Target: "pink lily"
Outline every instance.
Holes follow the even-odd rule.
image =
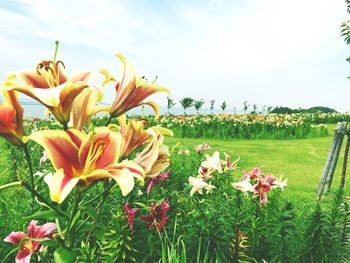
[[[43,245],[38,241],[32,239],[42,238],[46,238],[51,239],[52,235],[56,230],[56,224],[52,223],[47,223],[41,226],[37,226],[37,221],[33,220],[29,223],[27,234],[23,232],[13,232],[7,236],[3,241],[11,243],[17,245],[21,244],[21,247],[17,254],[15,259],[16,263],[30,263],[30,259],[32,254],[38,252]]]
[[[259,180],[256,185],[253,186],[253,190],[254,194],[253,196],[254,198],[258,196],[260,197],[261,204],[265,204],[267,201],[267,197],[266,192],[270,191],[272,189],[270,185],[270,184],[267,183],[262,181],[263,180]]]
[[[210,146],[206,143],[202,144],[197,144],[195,147],[195,149],[198,154],[202,154],[204,151],[208,151],[210,148]]]
[[[141,220],[147,223],[148,224],[148,228],[151,229],[155,227],[161,232],[165,229],[164,228],[165,224],[169,221],[169,219],[166,214],[169,210],[170,212],[171,207],[168,200],[166,200],[159,204],[158,204],[154,202],[151,204],[150,210],[150,214],[146,216],[141,216]]]
[[[240,157],[239,157],[233,162],[231,162],[230,157],[229,155],[224,152],[225,158],[225,166],[224,170],[226,171],[235,169],[238,165],[238,163],[240,159]]]
[[[135,229],[134,228],[134,222],[138,209],[139,208],[133,208],[129,207],[128,203],[127,203],[123,206],[123,210],[127,213],[128,221],[128,223],[130,227],[131,230]]]
[[[167,172],[159,174],[158,176],[151,178],[149,178],[148,182],[147,193],[150,193],[152,190],[155,183],[156,185],[159,181],[163,181],[165,180],[169,177],[170,171],[169,169]]]

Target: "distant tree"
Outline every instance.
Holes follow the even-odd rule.
[[[211,100],[210,102],[210,106],[211,114],[213,114],[214,107],[215,101],[216,100]]]
[[[204,105],[205,101],[202,99],[200,100],[198,100],[194,101],[194,106],[197,112],[198,115],[199,113],[200,108]]]
[[[267,108],[267,112],[268,114],[272,111],[274,107],[272,106],[268,106]]]
[[[221,108],[223,112],[224,112],[227,106],[226,102],[225,101],[221,104]]]
[[[236,114],[237,114],[237,108],[235,107],[233,107],[233,113]]]
[[[266,109],[267,105],[263,105],[261,109],[261,113],[264,114],[266,113]]]
[[[172,98],[168,97],[167,98],[167,104],[168,114],[170,114],[170,109],[176,104]]]
[[[243,106],[243,110],[246,114],[247,112],[247,111],[250,105],[249,106],[248,101],[244,101]]]
[[[317,107],[312,107],[308,109],[302,111],[304,112],[313,113],[317,112],[326,113],[331,113],[338,112],[335,109],[327,107],[321,106],[315,106]]]
[[[257,113],[257,106],[255,103],[253,106],[253,111],[250,113],[255,114]]]
[[[194,99],[193,99],[189,97],[184,97],[181,101],[180,99],[180,104],[181,104],[184,110],[184,114],[186,115],[186,109],[192,107],[193,105]]]

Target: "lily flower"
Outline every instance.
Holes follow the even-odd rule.
[[[153,178],[149,178],[148,182],[147,193],[150,193],[152,191],[154,184],[156,184],[161,181],[163,181],[167,179],[168,179],[170,172],[170,170],[166,171],[168,172],[162,173]]]
[[[47,223],[41,226],[37,226],[37,221],[33,220],[29,223],[27,233],[21,232],[13,232],[4,239],[5,243],[6,242],[12,243],[16,245],[21,245],[19,250],[15,259],[16,263],[30,263],[30,259],[32,254],[38,252],[43,245],[38,241],[32,239],[44,238],[51,239],[52,235],[56,230],[56,224],[52,223]]]
[[[206,155],[206,159],[208,160],[202,162],[201,165],[202,167],[206,167],[206,168],[215,170],[219,172],[220,173],[222,173],[222,161],[220,159],[219,152],[215,151],[217,152],[214,152],[213,156]]]
[[[263,174],[261,172],[261,167],[257,167],[253,168],[250,172],[245,172],[245,173],[241,180],[245,180],[247,178],[251,178],[249,179],[254,180],[261,179]]]
[[[252,192],[253,190],[253,186],[250,182],[250,178],[248,178],[244,180],[239,181],[241,182],[235,183],[230,184],[237,189],[241,191],[245,194],[249,193],[247,192]]]
[[[19,102],[17,92],[11,91],[3,91],[4,103],[0,107],[0,135],[10,142],[17,146],[21,146],[29,141],[25,136],[23,124],[23,109]]]
[[[197,144],[195,147],[195,149],[198,154],[202,154],[204,151],[208,151],[210,148],[210,146],[206,143],[202,144]]]
[[[89,86],[86,82],[89,80],[92,75],[93,71],[85,71],[78,74],[69,79],[66,73],[63,61],[59,61],[53,60],[48,61],[44,60],[39,63],[34,70],[19,72],[18,77],[25,82],[25,85],[14,85],[6,87],[1,87],[4,89],[18,91],[32,98],[47,107],[60,123],[66,126],[69,121],[71,110],[75,99],[83,90]],[[57,52],[58,42],[56,45],[55,55]]]
[[[253,191],[254,195],[253,196],[254,198],[258,196],[260,197],[261,204],[265,204],[267,201],[267,197],[266,192],[270,191],[272,188],[269,183],[264,182],[261,180],[259,180],[256,185],[253,186]]]
[[[225,166],[224,170],[226,171],[235,169],[238,165],[238,163],[240,159],[240,157],[238,157],[235,161],[231,163],[230,156],[225,153],[224,152],[225,158]]]
[[[151,140],[149,144],[144,148],[144,150],[135,157],[134,161],[144,169],[146,176],[152,178],[158,175],[167,168],[170,164],[170,155],[169,150],[167,146],[163,145],[164,137],[163,135],[167,135],[171,136],[174,134],[170,130],[159,127],[153,127],[146,130],[151,136]]]
[[[75,129],[70,129],[65,131],[59,130],[43,131],[39,131],[30,135],[30,138],[42,146],[45,150],[56,171],[54,174],[49,174],[44,178],[49,187],[51,199],[56,202],[62,203],[75,186],[79,188],[85,188],[98,181],[109,179],[114,179],[120,187],[123,195],[127,195],[134,187],[134,177],[143,180],[144,174],[144,170],[134,162],[130,161],[123,161],[119,163],[121,148],[122,134],[114,132],[105,127],[100,127],[87,135]]]
[[[215,188],[215,186],[214,186],[209,183],[209,184],[204,181],[201,177],[197,177],[197,178],[190,176],[189,179],[189,183],[192,187],[191,191],[190,192],[190,196],[194,196],[192,195],[197,192],[201,194],[203,194],[203,190],[204,188],[207,192],[207,194],[211,192],[212,192],[213,188]]]
[[[148,142],[152,135],[144,129],[145,122],[131,119],[126,124],[126,117],[127,116],[123,115],[118,118],[118,119],[120,127],[119,128],[119,132],[121,133],[123,137],[121,155],[124,158],[128,157],[130,154],[140,147],[144,145]]]
[[[168,200],[166,200],[159,204],[158,204],[154,202],[151,204],[150,210],[150,214],[146,216],[141,216],[141,220],[147,223],[148,225],[148,229],[157,228],[161,233],[164,229],[165,224],[169,221],[169,219],[166,214],[171,208]]]
[[[86,123],[90,120],[92,116],[99,112],[104,111],[108,111],[110,108],[102,105],[95,105],[103,99],[103,93],[101,89],[96,87],[89,87],[85,89],[76,97],[72,106],[70,118],[70,126],[81,131],[84,127]]]
[[[134,228],[134,222],[138,209],[139,208],[130,208],[128,204],[127,203],[123,206],[123,210],[127,213],[128,221],[128,223],[130,227],[131,230],[135,229]]]
[[[104,69],[100,71],[106,78],[104,83],[113,82],[115,83],[116,96],[110,110],[110,115],[113,117],[117,117],[123,114],[129,110],[138,106],[144,105],[148,105],[152,107],[155,113],[156,119],[159,114],[159,109],[158,105],[154,102],[148,101],[149,102],[144,102],[145,99],[151,95],[158,92],[165,92],[170,93],[166,88],[156,85],[153,83],[148,83],[145,78],[141,78],[137,76],[133,67],[126,59],[124,56],[119,53],[116,55],[121,62],[123,68],[119,78],[116,78],[110,75],[108,71]]]
[[[207,167],[200,166],[198,170],[199,176],[205,180],[209,178],[213,175],[214,169],[210,167],[209,168]]]

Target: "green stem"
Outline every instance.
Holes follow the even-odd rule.
[[[65,121],[63,124],[62,122],[63,129],[66,130],[68,129],[68,125]]]
[[[33,191],[32,191],[32,211],[34,210],[35,201],[35,197],[34,192],[33,192],[35,190],[34,175],[33,171],[31,158],[30,155],[27,144],[24,144],[22,148],[24,152],[26,162],[27,162],[28,167],[30,175],[31,187]]]
[[[38,192],[34,189],[31,188],[28,183],[24,182],[22,182],[22,186],[24,187],[34,195],[39,201],[44,203],[46,205],[51,209],[58,213],[60,215],[68,218],[68,215],[54,206],[50,203]]]
[[[1,190],[15,186],[20,185],[23,183],[20,181],[16,181],[18,182],[14,182],[10,183],[0,186],[0,190]]]
[[[104,126],[105,126],[109,125],[113,117],[111,116],[113,115],[109,115],[109,116]]]
[[[58,51],[59,41],[56,40],[55,43],[55,48],[53,60],[53,64],[55,64],[56,60],[57,53]]]
[[[66,230],[66,236],[68,241],[68,245],[72,244],[71,243],[71,241],[69,237],[73,221],[74,218],[78,211],[78,205],[80,201],[80,198],[81,196],[79,191],[78,190],[75,198],[74,203],[72,210],[72,212],[69,219]]]

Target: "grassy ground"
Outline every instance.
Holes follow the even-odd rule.
[[[234,157],[241,157],[240,166],[242,170],[249,169],[256,166],[263,166],[266,172],[270,171],[277,177],[283,175],[284,178],[288,178],[288,186],[285,191],[285,195],[293,201],[301,202],[314,200],[316,190],[318,185],[325,161],[333,136],[328,137],[296,140],[240,140],[228,139],[224,140],[214,139],[194,139],[166,138],[166,144],[173,146],[179,142],[177,149],[190,149],[194,155],[194,145],[205,142],[210,144],[213,151],[217,150],[221,152],[225,152]],[[4,150],[4,141],[0,139],[0,185],[9,182],[10,178],[6,175],[6,153]],[[338,188],[341,170],[343,151],[342,153],[335,176],[333,186]],[[329,125],[329,130],[332,131],[336,125]],[[173,154],[178,154],[176,149]],[[242,172],[237,172],[239,176]],[[350,187],[346,187],[348,192]]]
[[[230,155],[236,157],[241,157],[240,166],[242,170],[248,169],[258,166],[263,166],[266,172],[270,171],[277,177],[283,175],[284,178],[288,178],[288,186],[285,191],[285,195],[294,202],[307,202],[315,200],[315,196],[320,178],[333,136],[328,137],[296,140],[229,140],[207,139],[191,139],[167,138],[166,143],[172,146],[179,142],[178,148],[190,149],[194,155],[194,145],[201,143],[209,143],[213,150],[224,151]],[[334,188],[339,186],[343,152],[342,152],[333,184]],[[335,125],[329,125],[330,132],[334,129]],[[350,186],[345,189],[349,192]],[[177,150],[173,152],[177,155]],[[242,173],[238,171],[239,176]]]

